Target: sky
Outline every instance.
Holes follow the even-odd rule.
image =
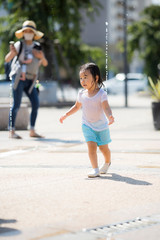
[[[160,0],[152,0],[152,3],[155,4],[160,4]]]

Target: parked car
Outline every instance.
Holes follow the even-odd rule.
[[[147,89],[148,81],[146,75],[145,75],[141,73],[128,73],[127,76],[128,82],[127,80],[128,92],[129,94],[134,93],[139,91],[143,91]],[[122,94],[124,93],[125,83],[125,75],[124,73],[120,73],[115,76],[115,77],[110,79],[103,82],[105,90],[106,89],[108,93],[109,94]]]

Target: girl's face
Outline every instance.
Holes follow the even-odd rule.
[[[89,70],[84,70],[86,71],[80,71],[80,83],[83,88],[89,90],[94,90],[95,88],[96,86],[97,88],[98,76],[96,76],[96,82]]]

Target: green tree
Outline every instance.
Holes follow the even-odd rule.
[[[81,10],[86,11],[88,15],[93,15],[93,13],[97,13],[100,6],[97,0],[36,0],[32,1],[22,0],[0,0],[0,6],[3,6],[8,13],[6,17],[0,17],[0,33],[1,31],[0,40],[2,41],[1,45],[0,60],[0,69],[2,69],[4,62],[4,57],[8,50],[8,42],[11,40],[16,40],[14,34],[16,30],[21,28],[23,22],[28,19],[35,21],[38,29],[46,34],[45,35],[41,42],[43,48],[46,56],[49,61],[48,67],[44,69],[45,79],[52,79],[59,78],[59,72],[58,70],[60,65],[64,65],[69,77],[75,77],[76,71],[77,66],[82,63],[82,59],[85,59],[85,52],[81,50],[80,46],[81,44],[80,33],[81,23]]]
[[[158,77],[158,65],[160,62],[160,49],[159,45],[160,41],[160,6],[158,5],[152,5],[148,7],[143,10],[142,14],[142,18],[138,21],[134,23],[130,26],[128,28],[129,39],[128,44],[128,51],[131,56],[132,56],[135,50],[138,50],[140,56],[144,61],[144,72],[149,76],[151,76],[154,81],[156,81]]]

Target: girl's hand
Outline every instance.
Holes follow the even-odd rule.
[[[40,60],[44,58],[44,55],[42,51],[40,50],[41,51],[34,49],[32,51],[34,56],[39,59],[40,59]]]
[[[32,52],[34,56],[35,57],[40,60],[40,64],[39,62],[40,66],[42,64],[45,68],[48,64],[48,62],[45,57],[43,51],[39,50],[41,51],[34,49],[33,48]]]
[[[64,123],[63,122],[67,117],[68,116],[64,115],[59,119],[60,123]]]
[[[108,125],[112,125],[110,124],[114,123],[114,118],[111,114],[108,119],[109,121]]]

